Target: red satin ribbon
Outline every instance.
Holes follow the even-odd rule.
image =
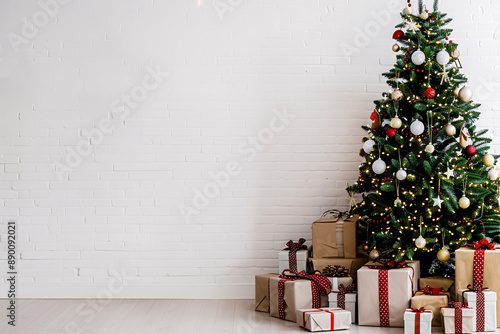
[[[411,311],[415,313],[415,323],[414,334],[420,334],[421,328],[421,313],[429,312],[431,311],[426,311],[424,307],[419,308],[421,309],[417,309],[411,308]]]
[[[465,296],[465,292],[472,292],[476,293],[476,331],[479,332],[484,332],[485,328],[485,295],[483,291],[489,289],[485,287],[483,287],[479,290],[475,290],[471,287],[470,283],[467,287],[467,290],[462,291],[462,298],[466,303]]]
[[[330,310],[322,309],[317,309],[313,310],[303,311],[303,326],[305,329],[306,325],[306,313],[311,313],[322,312],[329,313],[330,315],[330,330],[333,331],[335,330],[334,321],[334,312],[331,311],[342,310],[340,309],[334,309]]]
[[[440,295],[442,291],[443,293],[444,291],[444,289],[442,288],[433,288],[429,285],[427,285],[420,291],[428,295]]]
[[[483,239],[481,240],[473,243],[475,251],[476,250],[480,249],[489,250],[495,250],[495,246],[492,242],[491,244],[487,239]]]

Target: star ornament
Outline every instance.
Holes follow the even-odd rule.
[[[437,198],[433,198],[433,206],[439,206],[440,209],[442,205],[442,203],[445,202],[441,199],[440,198],[439,194]]]
[[[420,25],[416,22],[408,22],[407,25],[407,29],[412,31],[415,32],[420,30],[421,26],[422,25]]]
[[[443,174],[447,176],[447,179],[451,179],[450,178],[455,176],[455,171],[451,169],[448,167],[446,172]]]

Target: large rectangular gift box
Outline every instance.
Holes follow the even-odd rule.
[[[319,309],[298,309],[296,316],[298,325],[312,332],[325,331],[330,331],[350,329],[351,325],[351,315],[349,311],[336,308],[323,308]]]
[[[387,269],[376,263],[369,263],[358,270],[358,321],[359,325],[367,326],[396,327],[404,327],[404,312],[410,306],[410,301],[416,288],[420,273],[420,263],[417,261],[409,261],[406,267],[395,269]]]
[[[312,281],[305,279],[283,279],[279,277],[270,277],[270,315],[274,317],[280,318],[291,321],[296,322],[296,311],[299,309],[309,309],[313,308],[313,300]],[[283,308],[284,314],[280,315],[279,280],[284,280],[283,301]],[[328,299],[327,295],[322,295],[320,298],[321,307],[328,307]]]
[[[420,278],[419,283],[419,290],[423,290],[426,286],[430,286],[433,288],[442,288],[444,292],[449,293],[451,300],[457,300],[455,296],[455,283],[454,279],[450,278],[446,278],[437,276]],[[435,315],[440,313],[433,312]],[[441,317],[435,316],[434,319]]]
[[[428,295],[423,292],[419,291],[411,299],[411,309],[417,309],[424,308],[431,311],[436,315],[432,321],[432,326],[442,326],[441,318],[440,313],[440,308],[443,306],[447,306],[450,300],[449,297],[449,293],[443,292],[437,295]]]
[[[351,216],[346,219],[343,219],[340,214],[339,217],[323,217],[315,221],[312,225],[313,251],[313,257],[318,259],[321,258],[356,258],[357,254],[357,245],[356,241],[357,231],[357,224],[359,216]]]
[[[460,318],[456,318],[456,314],[455,313],[456,309],[452,307],[445,307],[441,309],[441,313],[443,318],[444,332],[446,334],[452,334],[459,333],[468,334],[473,332],[474,314],[474,310],[471,308],[460,308],[456,311],[462,313]],[[457,322],[462,328],[456,332],[455,330]]]
[[[456,291],[466,289],[469,285],[473,286],[474,250],[473,248],[461,248],[456,250],[455,255],[455,281]],[[484,264],[483,287],[487,287],[498,294],[500,293],[500,249],[496,249],[494,250],[486,250],[484,254]],[[497,327],[500,327],[500,299],[497,298],[496,305],[496,309]]]
[[[307,271],[308,250],[300,250],[296,252],[297,270],[299,272],[303,271]],[[286,270],[290,269],[289,260],[289,251],[287,250],[282,250],[279,254],[279,273],[282,274],[284,270]]]
[[[473,330],[476,332],[496,332],[497,327],[496,310],[496,305],[497,295],[494,291],[486,290],[480,292],[476,292],[468,290],[457,290],[460,298],[466,305],[474,310],[475,316]],[[479,296],[480,293],[484,295]]]
[[[432,326],[431,325],[433,317],[433,313],[431,310],[417,311],[411,309],[407,309],[404,314],[404,334],[431,334],[432,330]]]
[[[255,311],[264,312],[269,313],[269,289],[270,291],[269,285],[269,281],[271,277],[279,277],[279,274],[265,274],[261,275],[255,275]]]
[[[350,270],[350,275],[355,282],[357,275],[357,270],[370,260],[366,257],[351,259],[337,258],[328,258],[322,259],[310,258],[311,267],[315,271],[317,270],[321,272],[329,265],[332,266],[339,265],[344,267]]]

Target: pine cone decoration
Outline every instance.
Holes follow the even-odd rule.
[[[348,277],[349,275],[349,270],[346,268],[342,266],[338,265],[334,265],[334,266],[329,265],[323,269],[323,275],[327,277]]]

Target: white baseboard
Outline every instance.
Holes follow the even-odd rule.
[[[254,284],[213,284],[201,285],[197,285],[157,286],[125,286],[109,287],[75,286],[53,286],[49,287],[45,286],[21,286],[17,288],[17,298],[22,299],[90,299],[94,298],[109,299],[118,299],[122,298],[139,299],[254,299]],[[6,291],[7,286],[3,284],[2,291]],[[0,297],[5,300],[6,295]]]

